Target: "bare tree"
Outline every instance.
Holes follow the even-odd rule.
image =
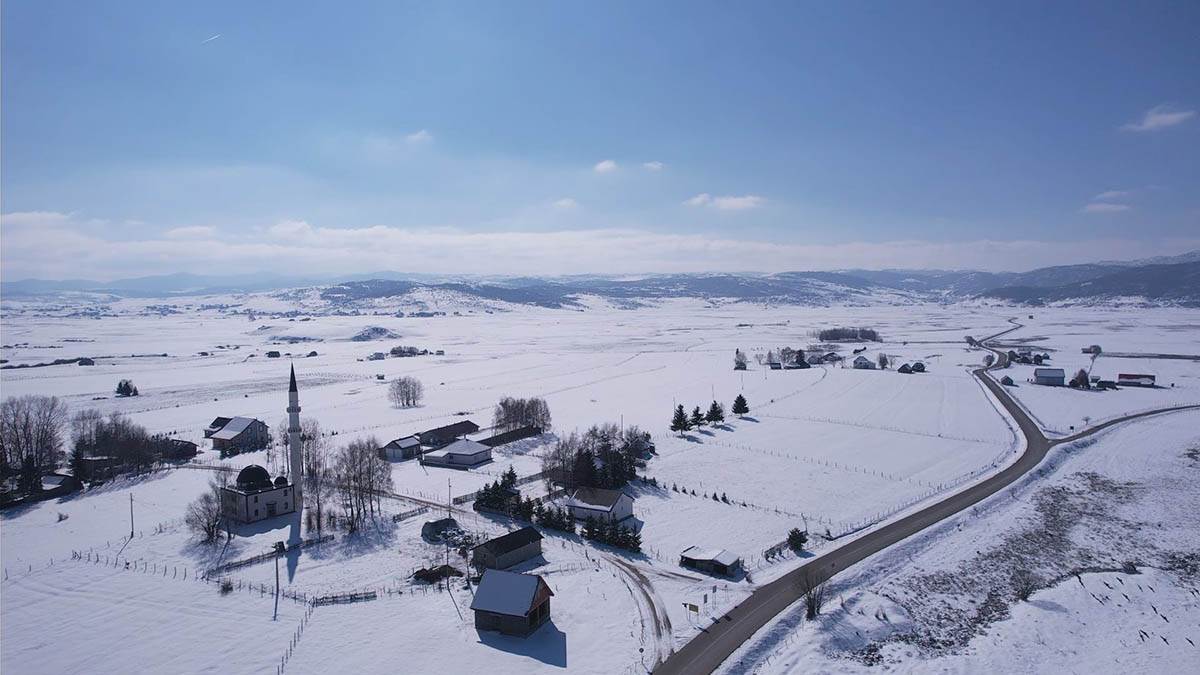
[[[412,407],[418,405],[423,397],[424,389],[421,381],[412,377],[406,376],[394,380],[389,387],[389,399],[395,407]]]
[[[493,413],[493,425],[497,431],[506,431],[529,426],[536,426],[545,431],[551,428],[551,416],[549,407],[544,399],[533,397],[527,399],[510,397],[506,396],[501,399],[496,406]]]
[[[42,475],[57,467],[63,456],[64,429],[68,414],[66,405],[57,397],[28,395],[6,398],[0,406],[0,469],[6,475],[15,472],[20,473],[20,482],[23,489],[32,490],[40,488]]]
[[[1011,578],[1014,594],[1019,601],[1027,601],[1039,587],[1040,579],[1026,569],[1018,569],[1013,571]]]
[[[878,355],[877,359],[878,365],[880,369],[887,369],[889,365],[889,359],[887,355],[881,352]]]
[[[218,482],[212,481],[208,490],[201,495],[187,507],[184,519],[185,525],[205,543],[215,542],[220,531],[220,523],[222,515],[221,502],[221,491]]]
[[[346,511],[346,522],[351,531],[357,530],[369,517],[373,518],[380,512],[382,494],[392,489],[391,466],[377,454],[378,442],[374,437],[354,441],[340,449],[334,461],[334,485]]]
[[[797,581],[797,589],[803,597],[807,619],[814,619],[820,614],[825,600],[825,584],[817,580],[813,572],[806,570]]]

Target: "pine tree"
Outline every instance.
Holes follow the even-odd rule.
[[[500,482],[501,487],[511,488],[516,486],[517,479],[517,475],[513,467],[511,465],[502,475]]]
[[[699,427],[705,425],[705,417],[699,406],[696,406],[691,414],[690,423],[692,427]]]
[[[743,395],[739,394],[735,399],[732,406],[732,412],[736,415],[746,415],[750,410],[747,401]]]
[[[634,552],[640,552],[642,542],[640,534],[637,530],[630,528],[628,532],[626,548]]]
[[[589,516],[584,523],[583,534],[584,538],[591,540],[592,539],[596,539],[597,535],[597,524],[594,517]]]
[[[670,429],[672,431],[679,432],[681,436],[686,431],[690,430],[691,426],[690,422],[682,404],[676,406]]]
[[[724,421],[724,409],[715,399],[711,404],[705,418],[708,423],[715,425]]]

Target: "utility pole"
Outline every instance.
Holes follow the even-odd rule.
[[[134,535],[134,519],[133,500],[133,496],[131,492],[130,497],[130,539],[132,539]]]

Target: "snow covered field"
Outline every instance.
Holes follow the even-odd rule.
[[[882,666],[891,672],[1089,672],[1194,673],[1200,660],[1200,559],[1196,547],[1195,513],[1200,504],[1196,476],[1200,469],[1200,413],[1188,412],[1116,427],[1092,441],[1056,448],[1045,467],[975,509],[857,565],[832,581],[825,610],[817,621],[804,621],[802,607],[791,607],[725,663],[723,673],[877,672]],[[1037,589],[1027,602],[1016,601],[1012,574],[1020,570],[1037,579]]]
[[[644,556],[625,556],[548,532],[542,567],[555,591],[553,627],[522,643],[473,631],[468,594],[413,591],[411,570],[443,560],[445,551],[420,539],[420,525],[437,512],[375,527],[294,556],[283,581],[287,590],[310,595],[375,589],[384,593],[378,602],[316,609],[287,669],[322,672],[338,664],[370,666],[369,653],[340,654],[335,648],[349,631],[364,644],[382,642],[431,666],[451,652],[461,670],[620,672],[652,659],[698,632],[682,603],[692,601],[711,613],[733,605],[752,588],[797,564],[794,555],[768,562],[761,556],[794,526],[839,535],[993,470],[1019,450],[1015,435],[969,371],[982,362],[983,351],[967,349],[963,337],[991,335],[1007,328],[1012,308],[951,306],[808,308],[678,300],[622,311],[599,302],[585,311],[507,306],[430,306],[449,315],[430,318],[371,316],[272,316],[270,312],[304,310],[293,301],[259,295],[175,302],[180,313],[149,312],[145,300],[111,303],[112,318],[46,317],[47,309],[6,306],[2,355],[11,365],[96,356],[97,366],[61,365],[0,371],[4,395],[57,394],[74,410],[90,407],[127,413],[138,425],[201,443],[203,464],[218,463],[200,430],[219,414],[258,417],[274,428],[284,416],[288,351],[295,357],[303,416],[318,419],[334,446],[371,435],[381,442],[465,418],[490,427],[491,409],[501,396],[544,396],[554,416],[553,435],[496,450],[494,462],[466,473],[400,461],[392,466],[397,499],[383,500],[388,515],[473,492],[511,466],[523,477],[537,473],[545,446],[558,436],[605,422],[636,424],[653,434],[659,454],[645,470],[661,487],[635,484],[635,514],[643,524]],[[212,469],[182,468],[110,483],[82,494],[3,513],[0,523],[4,581],[4,641],[31,639],[8,619],[30,584],[42,584],[59,613],[87,612],[72,590],[80,582],[59,571],[86,564],[71,560],[74,551],[171,568],[201,569],[264,552],[289,533],[286,522],[246,530],[225,549],[196,544],[181,523],[184,507],[206,488]],[[809,348],[812,330],[842,325],[875,327],[886,342],[842,345],[844,355],[861,346],[873,361],[881,351],[898,363],[923,360],[930,372],[915,375],[834,367],[774,372],[753,362],[744,374],[731,370],[735,347],[754,355],[784,346]],[[714,397],[727,407],[739,392],[750,401],[751,415],[678,437],[667,429],[674,404],[706,407]],[[679,568],[678,553],[689,545],[729,548],[745,558],[750,579],[720,581]],[[1178,337],[1154,342],[1154,350],[1185,349],[1196,333],[1169,327],[1200,324],[1200,313],[1176,310],[1159,316],[1153,330]],[[424,381],[426,398],[418,408],[396,409],[386,399],[387,382],[405,374]],[[517,526],[500,518],[481,517],[466,507],[453,513],[466,529],[491,536]],[[1022,385],[1018,395],[1045,420],[1074,415],[1065,399],[1039,403]],[[366,361],[368,355],[400,344],[445,351],[445,355]],[[44,673],[35,650],[4,650],[4,669]],[[265,669],[286,651],[298,617],[279,636],[264,628]],[[254,565],[234,571],[231,578],[259,588],[274,585],[274,566]],[[130,573],[118,590],[152,596],[164,593],[153,576]],[[359,343],[348,338],[373,325],[392,330],[399,338]],[[142,395],[116,399],[111,391],[122,377],[134,380]],[[233,304],[256,310],[254,319],[199,305]],[[207,638],[202,617],[186,629],[201,652]],[[1196,401],[1196,382],[1182,377],[1174,395]],[[229,459],[229,466],[272,462],[261,452]],[[1079,325],[1078,310],[1045,310],[1041,314],[1063,313],[1063,325]],[[126,544],[130,494],[135,506],[135,537]],[[192,592],[222,603],[214,588],[200,584]],[[1048,322],[1015,335],[1051,334]],[[425,650],[428,640],[457,645],[451,650]],[[1136,309],[1117,317],[1131,323],[1145,312]],[[404,631],[399,621],[419,622],[421,632]],[[540,480],[524,488],[529,495],[545,492]],[[1093,332],[1115,322],[1107,313]]]

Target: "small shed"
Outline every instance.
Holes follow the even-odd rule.
[[[478,568],[495,569],[504,569],[538,556],[542,553],[541,542],[544,537],[533,527],[527,526],[487,541],[475,547],[472,551],[473,564]]]
[[[554,594],[541,576],[490,569],[484,572],[471,604],[477,630],[490,630],[521,637],[527,637],[550,619],[550,599]]]
[[[1050,386],[1065,386],[1065,371],[1060,368],[1036,368],[1034,372],[1034,384]]]
[[[725,549],[706,549],[695,546],[691,546],[682,551],[679,565],[708,573],[726,576],[737,575],[742,569],[742,559],[735,554]]]

